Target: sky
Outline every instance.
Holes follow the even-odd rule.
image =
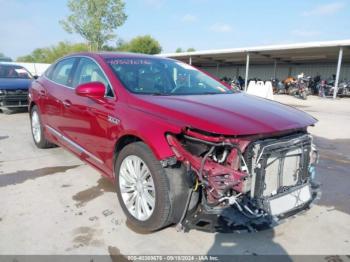
[[[200,50],[243,47],[264,45],[350,39],[350,0],[288,0],[247,0],[243,1],[233,0],[124,0],[126,7],[125,12],[129,16],[124,25],[116,30],[117,37],[127,41],[138,35],[150,34],[160,42],[164,53],[174,52],[178,47],[186,49],[191,47]],[[79,42],[85,41],[79,35],[66,33],[58,22],[70,14],[66,0],[0,0],[0,52],[15,59],[16,57],[29,54],[36,48],[51,46],[60,41]]]

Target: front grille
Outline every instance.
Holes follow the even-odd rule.
[[[280,138],[260,140],[251,144],[246,152],[246,156],[249,170],[252,175],[252,183],[251,198],[256,199],[268,199],[286,191],[293,187],[300,185],[306,182],[309,176],[308,171],[309,159],[312,141],[310,135],[304,133]]]
[[[0,106],[26,106],[28,103],[28,90],[6,90],[5,93],[1,94],[0,95]]]
[[[27,95],[28,94],[28,90],[16,89],[18,90],[6,90],[6,95],[11,96],[23,95]]]

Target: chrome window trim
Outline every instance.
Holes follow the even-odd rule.
[[[61,84],[54,81],[46,77],[48,76],[44,75],[43,74],[43,78],[44,78],[48,81],[55,84],[66,88],[71,89],[73,90],[74,88]]]
[[[109,85],[110,85],[113,95],[113,97],[107,96],[106,95],[103,97],[110,99],[115,99],[116,97],[116,95],[112,85],[109,79],[100,65],[94,58],[88,56],[82,55],[72,55],[74,56],[65,57],[58,60],[54,63],[56,64],[66,59],[73,58],[85,58],[89,59],[97,65],[107,80]],[[43,73],[43,77],[50,82],[61,86],[72,90],[76,90],[75,89],[74,87],[70,87],[62,84],[60,84],[50,79],[44,74]]]
[[[71,145],[72,146],[76,148],[80,153],[84,153],[97,162],[101,164],[104,164],[104,162],[100,159],[82,147],[65,136],[53,128],[48,125],[45,125],[48,130],[55,135],[61,139],[65,141]]]

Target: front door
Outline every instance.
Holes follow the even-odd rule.
[[[65,125],[63,128],[63,134],[68,138],[78,145],[85,154],[86,160],[110,174],[111,169],[110,165],[106,165],[105,161],[114,149],[114,144],[115,140],[111,136],[111,129],[116,124],[109,121],[110,117],[114,115],[115,107],[115,97],[110,84],[107,78],[97,63],[93,60],[86,57],[81,57],[77,67],[73,79],[71,93],[67,99],[69,103],[63,108],[63,113],[65,120]],[[98,101],[85,97],[78,96],[75,92],[76,87],[81,84],[96,81],[103,83],[106,87],[106,94],[103,101]]]

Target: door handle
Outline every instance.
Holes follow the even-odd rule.
[[[46,95],[46,91],[44,90],[40,90],[39,93],[41,96],[45,96]]]
[[[69,100],[65,100],[61,103],[63,103],[63,106],[67,108],[71,106],[72,104]]]

